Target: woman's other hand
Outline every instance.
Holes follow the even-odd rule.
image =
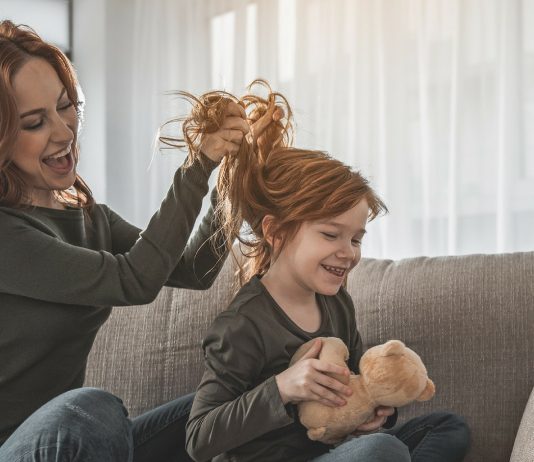
[[[296,403],[302,401],[318,401],[325,405],[333,407],[342,406],[347,403],[341,396],[349,396],[353,393],[349,387],[327,375],[327,373],[334,373],[349,376],[349,372],[348,368],[340,366],[317,359],[322,346],[322,341],[318,338],[308,352],[298,361],[292,366],[275,377],[283,403]]]

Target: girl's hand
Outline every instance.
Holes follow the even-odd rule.
[[[306,354],[292,366],[275,377],[283,403],[296,403],[300,401],[317,401],[332,407],[342,406],[347,403],[340,395],[350,396],[353,392],[349,387],[327,375],[326,372],[349,376],[349,372],[348,368],[326,362],[316,359],[322,347],[322,342],[319,338]]]
[[[220,162],[225,155],[233,155],[237,153],[245,136],[250,133],[254,135],[254,139],[251,137],[248,142],[252,142],[264,132],[271,122],[280,120],[284,116],[284,112],[281,108],[274,105],[258,120],[250,127],[247,121],[247,117],[245,111],[242,106],[232,101],[228,104],[225,117],[220,129],[213,133],[204,134],[200,146],[201,151],[214,162]]]
[[[384,425],[387,420],[389,416],[394,414],[395,410],[393,407],[380,406],[375,409],[375,413],[373,417],[369,420],[363,424],[358,427],[352,434],[356,436],[376,431]]]

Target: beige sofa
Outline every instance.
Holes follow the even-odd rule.
[[[398,261],[365,259],[350,275],[348,287],[355,304],[359,329],[368,347],[393,338],[401,339],[421,355],[437,388],[436,398],[429,402],[416,404],[400,410],[400,419],[439,409],[451,410],[466,417],[472,429],[472,447],[467,460],[471,462],[534,462],[534,398],[527,404],[534,382],[534,252],[522,253],[430,258],[423,257]],[[139,307],[117,308],[98,336],[88,367],[86,384],[106,389],[123,398],[131,413],[135,415],[182,394],[194,391],[203,371],[201,344],[203,335],[214,316],[226,307],[232,296],[231,285],[232,269],[229,260],[213,286],[208,291],[193,291],[164,288],[152,304]]]

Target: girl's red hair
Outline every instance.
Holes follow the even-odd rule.
[[[276,104],[283,107],[286,115],[285,122],[273,122],[255,142],[248,139],[244,140],[236,156],[225,156],[221,164],[217,185],[221,204],[218,211],[222,224],[221,229],[229,248],[236,239],[241,243],[241,252],[248,258],[244,267],[240,266],[240,284],[244,283],[254,275],[265,273],[276,255],[263,233],[262,220],[268,214],[275,218],[269,232],[272,238],[279,238],[281,244],[276,249],[276,254],[292,239],[302,223],[340,215],[365,199],[369,207],[369,220],[373,219],[382,212],[387,212],[387,208],[362,175],[341,162],[320,151],[297,149],[290,146],[292,138],[291,110],[283,95],[272,92],[265,81],[256,81],[268,89],[270,95],[265,99],[251,93],[239,100],[225,93],[211,92],[198,98],[182,93],[196,105],[193,112],[184,122],[184,137],[182,141],[190,148],[190,152],[199,154],[200,135],[209,125],[214,132],[221,125],[224,118],[224,107],[230,101],[240,101],[247,111],[251,122],[257,121],[272,105]]]

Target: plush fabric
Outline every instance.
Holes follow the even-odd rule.
[[[436,409],[451,410],[466,417],[472,429],[472,448],[466,462],[508,462],[523,412],[534,383],[533,361],[534,348],[534,252],[507,254],[428,258],[424,257],[397,261],[364,259],[349,276],[348,289],[354,300],[358,327],[367,346],[377,345],[393,338],[401,340],[420,354],[436,386],[436,396],[429,402],[415,404],[401,410],[400,420]],[[140,307],[115,308],[110,319],[100,331],[89,362],[86,384],[104,388],[123,398],[132,416],[194,389],[203,373],[201,340],[211,321],[231,300],[232,264],[228,261],[215,283],[208,291],[191,291],[165,288],[151,305]],[[525,462],[530,459],[519,459],[512,462]],[[532,438],[532,433],[523,439]]]

